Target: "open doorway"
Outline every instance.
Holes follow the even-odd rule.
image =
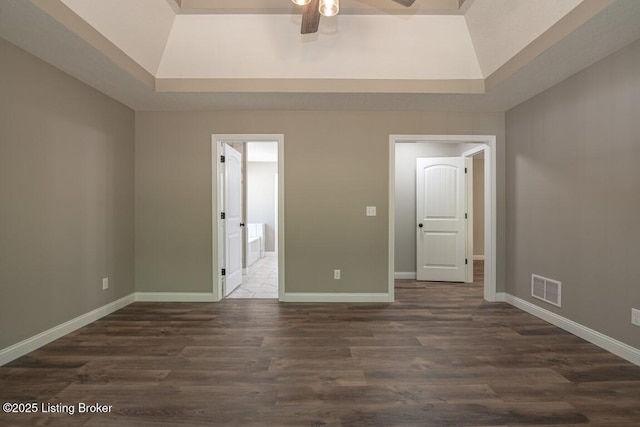
[[[284,264],[283,213],[283,135],[212,135],[212,173],[214,193],[212,210],[214,262],[214,291],[217,301],[223,298],[280,298],[284,290],[283,268]],[[235,164],[225,153],[240,159],[240,173],[234,173]],[[240,200],[240,214],[235,214],[234,205]],[[233,239],[237,231],[241,233],[241,239]],[[237,280],[239,266],[241,279]]]
[[[442,157],[459,156],[463,157],[482,156],[483,177],[473,180],[481,182],[484,193],[482,211],[483,225],[474,227],[481,229],[484,243],[482,252],[478,253],[468,245],[469,261],[482,258],[484,262],[478,266],[478,281],[482,281],[482,293],[485,300],[496,301],[496,289],[495,266],[496,259],[495,178],[495,136],[487,136],[413,135],[390,135],[389,238],[390,243],[389,254],[389,293],[393,295],[396,279],[405,279],[416,280],[416,228],[415,203],[416,157]],[[404,200],[405,206],[398,206]]]
[[[473,261],[473,284],[479,286],[484,286],[485,257],[484,253],[485,249],[485,228],[484,226],[485,218],[485,147],[482,143],[462,153],[463,157],[471,157],[473,179],[471,192],[472,194],[473,226],[472,263]]]
[[[230,298],[278,298],[278,279],[277,224],[278,188],[277,184],[278,170],[278,149],[276,141],[264,141],[258,142],[248,141],[243,144],[244,161],[244,200],[246,224],[245,230],[246,234],[244,249],[243,280],[239,287],[226,297]]]

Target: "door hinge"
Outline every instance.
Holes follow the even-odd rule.
[[[468,219],[468,215],[469,214],[465,213],[465,219]]]
[[[222,268],[224,269],[221,269],[221,274],[222,276],[226,276],[226,269]]]
[[[468,170],[465,166],[464,172],[466,173],[464,174],[467,174]]]
[[[220,156],[220,161],[221,163],[225,163],[225,156],[223,155]]]
[[[225,219],[226,215],[225,216],[225,212],[221,212],[220,217],[221,219]]]
[[[468,259],[465,258],[465,265],[469,264],[468,263]]]

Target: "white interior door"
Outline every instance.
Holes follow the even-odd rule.
[[[417,245],[417,280],[434,281],[464,282],[467,278],[467,221],[466,217],[467,179],[465,172],[465,158],[459,157],[449,158],[418,158],[416,171]]]
[[[241,226],[242,222],[242,154],[227,144],[224,144],[224,154],[225,158],[224,169],[224,209],[225,217],[224,221],[225,229],[225,267],[224,296],[228,295],[242,283],[242,255],[243,247],[242,230]]]

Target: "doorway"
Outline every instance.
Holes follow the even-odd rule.
[[[484,280],[485,258],[484,254],[485,248],[485,177],[485,148],[483,144],[466,151],[462,153],[463,157],[469,158],[472,165],[472,197],[473,223],[471,251],[472,257],[472,271],[473,283],[477,285],[484,285]]]
[[[258,135],[240,134],[236,135],[212,135],[212,223],[213,275],[214,279],[213,288],[216,302],[226,298],[282,298],[284,291],[284,192],[283,135],[262,134]],[[230,227],[239,225],[242,230],[242,248],[240,254],[242,261],[242,280],[234,290],[227,283],[229,266],[234,264],[228,254]],[[226,158],[222,158],[227,147],[241,154],[242,173],[241,189],[230,189],[228,185]],[[242,199],[242,215],[237,224],[227,219],[228,200],[233,200],[229,193],[233,191]]]
[[[483,229],[484,245],[483,255],[484,259],[484,275],[483,296],[486,301],[496,301],[496,231],[496,173],[495,169],[496,161],[495,136],[487,136],[465,135],[461,136],[443,135],[390,135],[389,192],[389,294],[394,295],[395,279],[415,279],[415,264],[412,269],[406,267],[396,270],[396,261],[399,266],[404,259],[415,259],[415,250],[411,248],[411,244],[415,248],[415,242],[412,238],[415,234],[415,218],[411,217],[405,226],[399,226],[403,223],[400,211],[396,222],[396,198],[402,198],[404,189],[396,182],[396,169],[399,169],[398,173],[404,173],[403,168],[397,168],[396,157],[403,154],[396,151],[398,144],[414,144],[418,143],[436,146],[442,153],[435,156],[458,156],[469,157],[480,153],[484,154],[483,168],[484,172],[484,225]],[[407,248],[409,255],[402,254],[403,247],[396,248],[396,234],[399,242],[409,242]],[[411,193],[413,213],[415,211],[415,190]],[[411,169],[409,178],[415,181],[415,174]]]

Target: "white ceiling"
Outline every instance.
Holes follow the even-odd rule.
[[[179,14],[215,14],[300,14],[300,8],[289,1],[275,0],[167,0],[168,4]],[[340,0],[340,14],[402,14],[406,15],[427,14],[463,14],[473,0],[416,0],[413,6],[408,8],[389,0]]]
[[[148,71],[152,74],[156,74],[167,42],[171,31],[176,14],[165,1],[151,0],[63,0],[61,1],[79,15],[94,28],[126,53]]]
[[[524,1],[502,0],[486,0],[474,3],[464,15],[467,24],[475,47],[478,61],[484,77],[488,76],[525,48],[530,43],[539,37],[552,26],[578,6],[583,0],[532,0]]]
[[[179,9],[175,0],[0,0],[0,36],[136,110],[266,109],[411,110],[505,111],[609,54],[640,38],[640,0],[466,0],[461,8],[441,9],[451,5],[451,0],[419,0],[413,16],[379,9],[390,0],[362,0],[350,3],[343,0],[343,13],[333,20],[323,18],[319,34],[304,36],[299,35],[299,15],[289,0],[247,0],[239,12],[237,1],[182,0],[187,9]],[[277,9],[282,4],[288,15]]]
[[[227,79],[231,78],[272,79],[475,79],[482,78],[464,16],[422,15],[409,19],[396,18],[382,15],[341,15],[335,21],[336,27],[332,32],[304,37],[299,34],[300,21],[290,15],[181,15],[176,17],[156,78],[198,78]],[[446,34],[446,44],[441,40],[442,34]]]

